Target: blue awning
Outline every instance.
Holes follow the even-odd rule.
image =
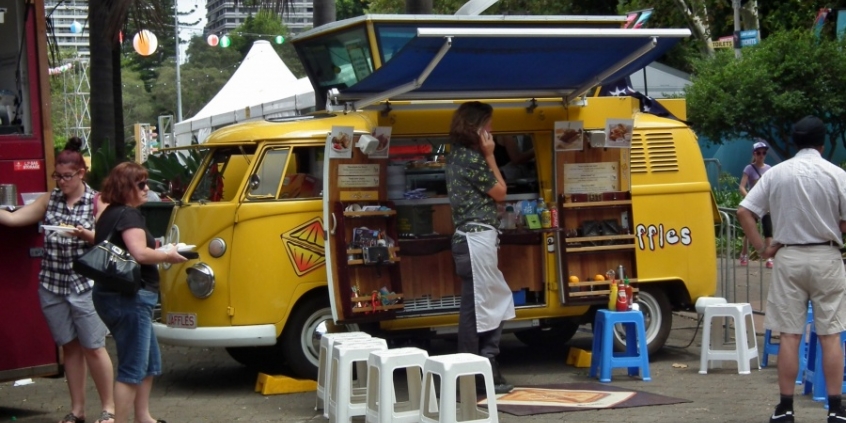
[[[584,29],[494,28],[419,28],[416,36],[386,64],[358,83],[341,91],[338,100],[367,100],[362,106],[386,99],[523,98],[558,97],[567,98],[582,94],[591,87],[626,76],[642,68],[662,55],[682,38],[691,35],[688,29]]]

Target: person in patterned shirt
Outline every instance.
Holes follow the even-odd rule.
[[[80,152],[83,141],[73,136],[57,157],[53,177],[58,187],[14,212],[0,210],[0,224],[8,226],[27,226],[42,221],[44,225],[69,226],[68,232],[47,231],[44,243],[44,255],[41,261],[39,296],[44,315],[55,342],[62,347],[65,374],[71,397],[71,410],[59,423],[77,423],[85,421],[85,399],[86,367],[89,369],[100,397],[102,413],[98,422],[113,422],[114,402],[112,381],[114,373],[111,360],[105,348],[106,327],[96,312],[92,300],[92,281],[74,272],[72,268],[73,261],[87,251],[94,240],[94,219],[95,191],[83,181],[88,170]],[[100,203],[100,211],[106,207]]]
[[[457,274],[462,281],[458,336],[458,352],[475,354],[488,358],[491,362],[496,393],[506,393],[514,389],[502,376],[495,358],[498,354],[503,321],[514,317],[513,296],[497,266],[498,222],[496,202],[505,200],[507,188],[494,157],[495,144],[491,132],[492,109],[490,105],[475,101],[462,104],[454,113],[450,128],[451,149],[448,156],[445,174],[453,221],[456,231],[452,239],[452,249]]]

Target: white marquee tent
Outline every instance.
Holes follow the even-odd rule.
[[[213,99],[194,116],[189,119],[174,124],[174,132],[177,146],[189,145],[193,138],[202,143],[214,129],[233,123],[257,119],[295,115],[299,112],[312,110],[315,105],[315,99],[312,86],[307,78],[297,79],[283,62],[268,41],[260,40],[255,42],[237,70]]]

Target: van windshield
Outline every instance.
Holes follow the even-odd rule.
[[[196,178],[200,179],[190,195],[189,202],[227,202],[235,200],[239,188],[249,168],[250,163],[255,152],[255,146],[245,146],[241,147],[224,147],[210,150],[210,160],[203,162],[205,166],[198,169]]]
[[[344,89],[351,86],[373,73],[373,64],[369,45],[365,30],[362,26],[353,29],[318,38],[314,40],[304,42],[297,46],[301,53],[305,67],[312,81],[317,81],[322,93],[332,88]]]

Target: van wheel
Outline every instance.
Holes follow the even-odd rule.
[[[569,322],[562,324],[558,324],[554,326],[546,328],[537,328],[515,332],[514,335],[522,342],[528,346],[542,348],[556,348],[564,346],[575,334],[579,328],[579,324],[575,322]]]
[[[321,336],[325,333],[343,332],[357,330],[357,325],[336,325],[333,320],[328,296],[316,296],[306,300],[298,305],[290,316],[278,344],[290,370],[297,376],[302,378],[317,379],[320,341]]]
[[[667,341],[672,325],[672,310],[670,302],[665,292],[659,289],[653,288],[641,288],[641,290],[637,295],[640,308],[644,315],[645,328],[648,353],[652,355],[659,351]],[[625,338],[625,331],[622,326],[617,324],[614,333],[614,346],[617,351],[624,351],[626,343]]]

